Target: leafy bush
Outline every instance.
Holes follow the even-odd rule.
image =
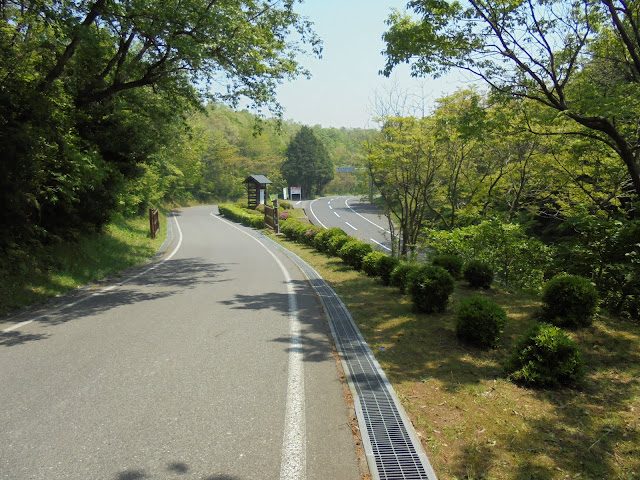
[[[494,275],[493,269],[486,263],[478,260],[473,260],[466,264],[462,272],[465,280],[474,288],[490,288]]]
[[[462,270],[463,265],[463,261],[461,257],[457,255],[453,254],[441,254],[433,258],[432,263],[435,266],[439,266],[443,268],[449,272],[455,280],[460,278]]]
[[[394,269],[399,263],[399,258],[385,255],[380,259],[378,266],[378,274],[380,277],[383,285],[390,285],[390,280],[391,274]]]
[[[252,214],[247,210],[241,209],[234,205],[226,204],[220,204],[218,207],[219,213],[225,217],[247,226],[259,229],[265,229],[264,216],[260,214],[258,215]]]
[[[317,250],[324,253],[328,253],[329,241],[333,236],[341,235],[342,236],[347,236],[347,234],[341,229],[337,227],[335,227],[328,229],[324,230],[315,236],[314,241],[314,245]]]
[[[453,277],[444,268],[430,265],[428,266],[423,265],[409,273],[407,279],[407,287],[415,307],[420,312],[432,313],[433,312],[441,312],[445,310],[448,304],[449,298],[455,287],[455,283]]]
[[[338,256],[338,253],[344,244],[353,238],[346,235],[347,234],[342,235],[338,234],[330,237],[329,241],[328,239],[326,254],[327,253],[332,256]]]
[[[303,224],[301,221],[291,218],[280,222],[280,229],[281,233],[285,235],[285,237],[291,240],[297,240],[297,231]]]
[[[312,225],[307,227],[302,238],[302,242],[306,245],[310,246],[314,246],[314,241],[317,234],[324,230],[322,227],[314,226]]]
[[[488,263],[495,272],[497,278],[507,286],[535,290],[539,289],[544,283],[544,275],[553,261],[554,255],[554,248],[545,245],[540,241],[527,235],[525,231],[525,227],[519,224],[505,223],[498,220],[487,220],[478,224],[446,231],[431,229],[427,230],[427,243],[440,254],[456,254],[462,256],[465,263],[475,259]]]
[[[583,215],[569,218],[563,224],[564,231],[568,233],[559,246],[555,261],[555,272],[564,272],[592,279],[595,283],[604,307],[614,314],[639,319],[640,315],[640,220],[622,220],[618,219],[606,220],[590,215]]]
[[[583,375],[583,366],[581,356],[577,346],[560,328],[546,323],[536,323],[517,344],[505,365],[505,369],[510,380],[526,386],[538,388],[556,387],[564,385],[569,386],[579,381]]]
[[[507,318],[506,313],[498,304],[490,299],[483,297],[475,296],[470,298],[463,300],[456,313],[456,335],[465,342],[483,349],[489,349],[498,347],[500,336],[506,323]]]
[[[587,326],[591,324],[596,313],[598,302],[598,296],[596,288],[588,279],[573,275],[559,275],[550,280],[544,287],[542,295],[543,307],[543,314],[545,319],[558,326],[562,327],[575,328]]]
[[[304,243],[306,233],[310,226],[308,223],[305,223],[301,221],[298,221],[295,225],[293,235],[294,233],[294,240],[301,243]]]
[[[360,270],[362,267],[362,261],[365,256],[373,251],[372,246],[368,243],[352,238],[341,247],[338,253],[341,259],[348,265],[352,267],[356,270]]]
[[[365,256],[362,260],[362,269],[367,275],[372,276],[380,276],[380,267],[382,259],[387,256],[383,253],[378,251],[372,251]]]
[[[416,264],[403,261],[399,261],[397,265],[393,269],[390,275],[390,285],[399,289],[400,292],[404,294],[407,290],[407,285],[409,274],[414,270],[420,266]]]

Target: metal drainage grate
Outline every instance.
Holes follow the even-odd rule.
[[[360,424],[364,447],[371,473],[374,479],[387,480],[436,480],[436,476],[407,416],[386,376],[361,335],[350,314],[340,299],[313,268],[296,255],[265,237],[294,261],[307,277],[319,296],[325,308],[336,346],[339,351],[352,392],[359,424]]]

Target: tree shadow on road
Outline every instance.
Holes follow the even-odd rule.
[[[141,480],[158,476],[148,474],[145,470],[133,469],[129,469],[116,474],[114,480]],[[181,462],[172,462],[167,465],[166,470],[170,476],[170,478],[178,478],[189,473],[191,469],[188,464]],[[224,474],[214,474],[214,475],[198,478],[203,478],[203,480],[244,480],[240,477]],[[163,476],[162,478],[167,478]]]
[[[303,346],[305,362],[321,362],[332,359],[332,352],[329,340],[329,332],[323,312],[318,299],[308,282],[305,280],[293,281],[297,307],[297,318],[301,325],[301,338]],[[270,292],[265,294],[253,295],[236,294],[233,299],[218,302],[234,309],[265,311],[269,310],[279,312],[284,316],[290,315],[289,298],[288,293]],[[273,338],[273,341],[285,344],[290,344],[290,336]]]

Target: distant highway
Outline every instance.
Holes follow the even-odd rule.
[[[347,234],[373,244],[376,249],[387,253],[391,253],[391,239],[387,220],[378,209],[369,203],[360,201],[360,197],[352,196],[334,196],[330,197],[322,197],[311,201],[293,202],[295,207],[305,209],[310,220],[313,224],[328,228],[335,227],[341,227]]]

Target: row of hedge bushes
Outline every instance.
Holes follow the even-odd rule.
[[[243,224],[247,226],[260,229],[265,228],[264,216],[258,212],[258,215],[249,212],[249,210],[240,207],[236,205],[224,204],[219,204],[218,209],[221,215],[225,216],[225,217]]]
[[[455,286],[455,280],[463,277],[473,288],[490,288],[493,278],[493,271],[485,262],[472,260],[464,264],[459,256],[449,254],[436,256],[430,265],[406,262],[372,249],[371,245],[349,236],[339,228],[326,229],[291,219],[281,222],[281,232],[289,239],[312,247],[330,256],[338,256],[348,265],[373,277],[378,277],[382,284],[395,287],[402,293],[409,294],[417,311],[425,313],[445,311]],[[514,347],[504,366],[509,379],[526,386],[543,388],[574,384],[583,376],[583,367],[578,347],[559,326],[577,327],[590,325],[597,308],[597,292],[587,279],[570,276],[558,276],[546,284],[542,295],[543,305],[542,314],[546,322],[536,322]],[[507,319],[506,312],[495,302],[483,296],[473,296],[461,301],[455,315],[455,333],[461,341],[482,349],[498,348]]]

